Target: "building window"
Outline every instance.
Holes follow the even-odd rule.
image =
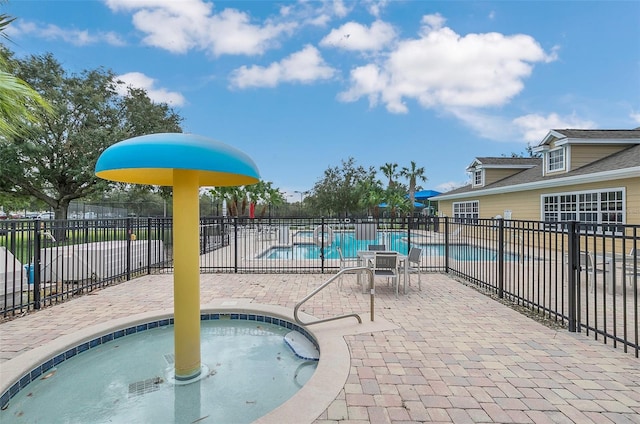
[[[551,172],[563,170],[565,169],[565,161],[564,148],[560,148],[553,150],[549,151],[547,155],[547,171]]]
[[[473,174],[473,186],[483,186],[484,182],[483,183],[484,177],[483,179],[484,174],[483,170],[475,170]]]
[[[617,232],[617,225],[625,223],[624,210],[624,189],[599,190],[570,193],[554,194],[542,196],[542,212],[543,220],[557,222],[576,221],[589,224],[586,228],[590,232],[596,232],[613,233]]]
[[[625,218],[623,212],[625,209],[623,192],[621,191],[602,192],[599,199],[600,205],[599,211],[600,215],[600,219],[599,223],[602,224],[603,230],[607,232],[615,232],[616,224],[625,224]]]
[[[466,202],[459,202],[453,203],[453,216],[455,222],[476,222],[479,218],[479,201],[470,201]]]

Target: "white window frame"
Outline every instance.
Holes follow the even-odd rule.
[[[479,218],[479,200],[468,201],[454,202],[452,205],[452,215],[454,219],[454,222],[476,222]]]
[[[566,168],[567,156],[567,152],[563,145],[562,147],[557,148],[549,150],[545,155],[546,161],[546,172],[549,173],[564,171]],[[552,154],[561,153],[561,160],[552,160],[552,155]]]
[[[557,193],[549,193],[541,195],[540,199],[541,219],[546,222],[560,222],[577,221],[583,223],[594,223],[587,232],[601,234],[618,234],[616,225],[626,225],[626,190],[623,186],[613,188],[607,188]]]
[[[473,181],[473,187],[479,187],[484,186],[484,172],[483,168],[478,170],[474,170],[472,175]]]

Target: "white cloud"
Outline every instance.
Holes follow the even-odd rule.
[[[12,37],[23,35],[29,35],[52,41],[63,41],[78,46],[83,46],[102,43],[117,46],[125,45],[125,41],[117,34],[113,32],[91,32],[87,30],[69,29],[61,28],[55,25],[50,24],[46,25],[40,25],[33,22],[18,21],[7,28],[7,34]]]
[[[131,87],[145,90],[149,98],[156,103],[165,103],[171,106],[181,106],[185,104],[185,99],[183,95],[177,92],[172,92],[165,89],[156,87],[156,80],[142,73],[136,72],[130,72],[116,77],[116,79],[124,82],[124,86],[120,85],[118,87],[118,91],[120,95],[127,95],[127,87]]]
[[[640,112],[631,112],[629,116],[635,123],[640,124]]]
[[[445,20],[439,15],[428,15],[423,18],[419,38],[399,41],[384,63],[370,64],[352,70],[349,88],[338,97],[345,101],[354,101],[362,97],[374,98],[384,103],[389,111],[396,113],[408,113],[406,100],[413,99],[425,108],[432,107],[450,108],[463,107],[479,108],[504,105],[523,90],[523,80],[529,76],[535,63],[553,60],[553,56],[547,55],[538,43],[530,36],[519,34],[508,36],[497,33],[469,34],[465,36],[458,35],[451,29],[444,26]],[[381,86],[360,80],[371,76],[370,67],[376,67],[377,80],[386,82]]]
[[[256,65],[249,67],[244,66],[234,71],[231,77],[231,82],[232,86],[237,88],[258,87],[273,87],[283,82],[304,83],[310,83],[319,80],[324,80],[332,78],[335,74],[336,70],[326,65],[319,52],[315,47],[308,45],[301,50],[285,58],[279,62],[274,62],[267,67],[257,66]]]
[[[505,142],[517,142],[538,145],[551,129],[590,129],[598,127],[594,122],[579,118],[575,115],[567,116],[561,116],[554,112],[546,116],[535,114],[524,115],[510,120],[502,116],[489,114],[472,108],[451,108],[449,112],[480,136],[494,141]]]
[[[351,1],[346,2],[342,0],[323,1],[319,2],[315,1],[303,1],[296,2],[296,14],[297,21],[302,23],[302,25],[309,25],[323,27],[327,25],[334,19],[344,19],[358,3]]]
[[[432,31],[441,29],[444,25],[446,23],[446,19],[438,13],[428,15],[424,15],[421,20],[423,26],[420,33],[427,34]]]
[[[333,12],[337,17],[342,18],[346,16],[349,12],[349,9],[345,4],[343,0],[333,0],[332,5]]]
[[[435,190],[442,193],[445,193],[455,189],[463,186],[467,184],[469,182],[456,182],[450,181],[452,182],[447,182],[440,184],[439,185],[435,187]]]
[[[378,104],[379,96],[377,93],[382,92],[388,84],[387,75],[383,73],[379,67],[373,64],[357,67],[351,71],[351,79],[353,84],[350,90],[338,94],[338,99],[345,102],[351,102],[357,100],[364,95],[368,96],[370,106],[374,107]]]
[[[448,111],[456,118],[462,122],[480,136],[487,139],[503,142],[516,142],[523,141],[514,127],[513,123],[501,116],[488,113],[472,108],[450,108]]]
[[[524,115],[513,120],[514,125],[521,135],[522,139],[527,142],[536,144],[542,141],[549,131],[553,129],[591,129],[596,128],[596,123],[588,120],[584,120],[579,118],[574,115],[566,117],[563,117],[555,113],[552,113],[546,116],[535,114]]]
[[[133,25],[144,34],[143,43],[176,53],[185,53],[192,49],[200,49],[218,56],[225,54],[236,55],[250,55],[261,54],[276,44],[279,37],[292,31],[298,24],[293,21],[279,23],[269,20],[262,24],[253,24],[249,15],[236,9],[228,8],[213,14],[213,3],[196,0],[168,1],[162,0],[143,0],[133,2],[129,0],[108,0],[107,5],[114,11],[124,10],[133,13]],[[281,9],[281,13],[289,14],[291,9]]]
[[[383,9],[388,5],[389,1],[387,0],[364,0],[364,2],[363,2],[367,8],[370,14],[377,18],[379,18],[381,14]]]
[[[320,45],[326,47],[333,47],[350,51],[379,51],[391,44],[396,37],[396,32],[391,24],[376,20],[369,29],[364,25],[354,22],[349,22],[333,30],[321,40]]]

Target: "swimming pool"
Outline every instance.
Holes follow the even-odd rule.
[[[348,258],[357,258],[357,251],[368,250],[369,244],[384,244],[388,250],[393,250],[401,252],[407,252],[407,244],[405,240],[407,233],[402,231],[396,232],[378,232],[376,239],[368,240],[355,240],[355,232],[335,232],[333,242],[324,249],[324,255],[325,259],[339,259],[339,255],[337,247],[341,248],[344,256]],[[274,246],[269,248],[257,256],[258,259],[316,259],[320,257],[320,247],[313,243],[313,231],[302,230],[297,232],[294,236],[294,242],[292,246]]]
[[[336,232],[332,243],[324,249],[324,259],[339,259],[338,246],[342,249],[343,255],[347,258],[357,258],[357,251],[368,250],[368,244],[384,244],[387,249],[404,253],[408,252],[407,233],[402,231],[394,232],[379,232],[375,240],[356,240],[354,232]],[[320,259],[320,247],[312,242],[313,231],[298,231],[294,237],[294,244],[290,246],[273,246],[260,253],[256,258],[260,259],[299,260]],[[499,254],[496,250],[464,243],[449,245],[449,257],[455,260],[466,261],[496,261]],[[440,257],[445,255],[445,245],[441,243],[411,243],[412,246],[423,248],[423,256],[432,257]],[[504,259],[509,261],[519,259],[517,254],[505,253]]]
[[[164,319],[115,331],[72,348],[37,367],[18,381],[18,392],[10,399],[4,400],[0,420],[15,419],[19,422],[196,422],[205,417],[215,422],[250,423],[288,400],[314,373],[318,361],[300,358],[288,345],[285,338],[295,329],[306,332],[290,322],[267,316],[251,314],[202,314],[202,358],[209,368],[208,374],[199,381],[185,385],[171,384],[173,352],[173,334],[172,319]]]

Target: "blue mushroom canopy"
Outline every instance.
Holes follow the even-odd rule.
[[[236,148],[212,139],[192,134],[178,133],[158,133],[131,138],[111,145],[101,155],[96,163],[95,172],[98,177],[114,181],[129,183],[168,186],[173,186],[173,171],[177,169],[198,171],[199,186],[236,186],[254,184],[259,180],[260,176],[256,165],[250,157]]]

